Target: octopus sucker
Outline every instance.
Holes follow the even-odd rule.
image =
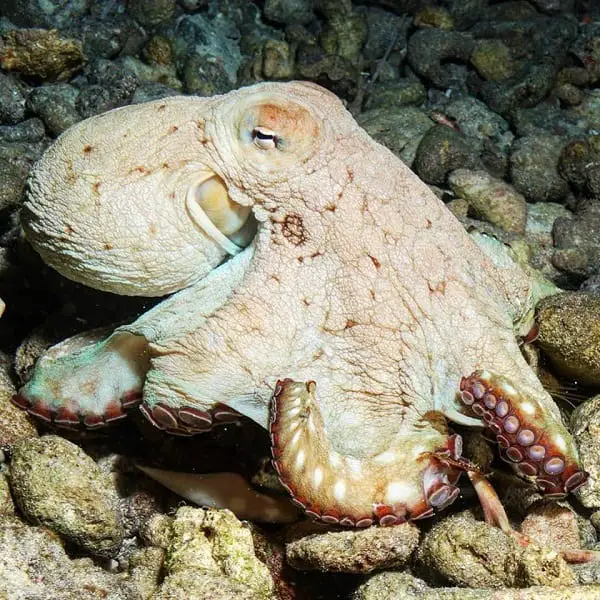
[[[274,465],[286,490],[309,517],[344,526],[388,525],[424,518],[448,507],[457,498],[460,473],[471,468],[462,456],[461,439],[450,430],[448,421],[481,428],[495,441],[504,460],[549,497],[560,497],[586,483],[576,448],[554,402],[520,352],[521,338],[530,331],[536,301],[559,290],[536,280],[514,260],[508,248],[489,236],[466,231],[449,210],[401,160],[367,135],[333,93],[313,84],[265,82],[213,97],[175,97],[129,106],[78,123],[61,135],[32,169],[21,219],[26,238],[47,264],[78,283],[121,295],[170,296],[132,322],[94,336],[77,336],[47,350],[14,402],[44,422],[63,427],[104,427],[138,410],[156,427],[172,435],[204,434],[220,424],[246,417],[271,433]],[[94,187],[85,174],[95,173]],[[93,138],[93,151],[84,151]]]
[[[589,476],[578,465],[577,451],[567,431],[561,423],[551,418],[536,401],[519,394],[516,389],[501,376],[485,372],[477,371],[461,380],[459,396],[464,405],[482,420],[495,437],[500,449],[500,457],[512,466],[517,473],[534,481],[538,487],[547,497],[560,498],[584,484]]]

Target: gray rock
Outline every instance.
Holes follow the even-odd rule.
[[[459,586],[477,588],[528,587],[534,585],[545,585],[556,587],[573,583],[573,573],[561,557],[552,550],[530,544],[524,549],[514,537],[508,536],[499,529],[480,521],[476,521],[470,512],[464,512],[447,518],[433,527],[425,536],[417,555],[421,569],[436,574],[443,580]]]
[[[66,27],[75,19],[85,14],[89,8],[90,0],[5,0],[2,4],[2,13],[17,25],[27,27],[57,28],[62,29]]]
[[[444,125],[434,125],[423,137],[418,147],[414,163],[414,168],[417,174],[427,183],[435,185],[443,185],[449,173],[458,169],[481,169],[481,162],[475,149],[473,149],[467,137]]]
[[[20,204],[23,197],[28,171],[27,163],[16,163],[0,160],[0,211],[10,208],[14,208]]]
[[[595,200],[583,203],[572,219],[558,218],[555,222],[553,228],[553,236],[556,249],[553,255],[553,265],[562,270],[583,277],[588,277],[600,271],[600,201]]]
[[[0,126],[0,140],[7,142],[34,142],[42,140],[45,134],[44,124],[40,119],[32,118],[12,126]]]
[[[66,83],[58,83],[34,88],[29,95],[27,101],[28,109],[42,120],[50,134],[55,137],[82,119],[77,109],[77,102],[80,92],[76,87]]]
[[[137,76],[124,64],[104,59],[99,59],[90,63],[85,69],[85,73],[91,85],[83,87],[77,99],[76,104],[77,109],[82,116],[86,118],[129,103],[139,83]]]
[[[558,161],[565,140],[559,136],[541,135],[521,137],[513,143],[510,159],[510,175],[514,187],[526,197],[528,201],[535,202],[548,201],[557,202],[563,200],[569,191],[567,182],[558,173]]]
[[[315,18],[313,11],[313,0],[266,0],[264,4],[264,13],[267,18],[277,23],[286,24],[292,24],[299,23],[303,24],[308,23]]]
[[[552,89],[556,76],[556,67],[553,61],[528,64],[520,75],[505,81],[484,81],[480,88],[480,94],[490,109],[504,116],[509,116],[520,107],[531,107],[537,105]]]
[[[0,571],[3,575],[0,579],[0,597],[10,600],[19,600],[24,598],[35,600],[55,599],[60,600],[97,600],[101,597],[105,600],[139,600],[140,596],[135,586],[123,576],[107,572],[94,564],[88,559],[70,560],[62,546],[59,538],[46,528],[28,526],[19,519],[5,516],[0,518]]]
[[[425,87],[421,82],[406,78],[403,78],[397,81],[383,82],[375,83],[369,90],[369,94],[364,106],[366,110],[389,107],[391,111],[401,106],[416,105],[421,105],[426,101],[427,95]]]
[[[202,78],[209,83],[211,77],[218,76],[221,81],[213,83],[215,89],[219,92],[233,88],[237,82],[237,73],[242,61],[239,43],[241,35],[239,30],[233,22],[222,16],[211,19],[202,14],[185,15],[178,21],[174,43],[174,51],[176,63],[180,71],[192,71],[192,63],[194,69],[205,69],[205,73]],[[188,92],[195,93],[195,89],[188,87]],[[183,80],[187,80],[184,72]]]
[[[484,142],[489,141],[496,145],[502,152],[507,154],[515,136],[509,131],[509,123],[499,115],[490,110],[484,103],[470,96],[463,96],[450,101],[443,109],[445,114],[453,119],[461,132],[473,140],[480,140],[479,148],[483,147]]]
[[[25,115],[25,98],[19,86],[16,81],[12,76],[6,75],[0,72],[0,124],[13,124],[23,120]]]
[[[134,52],[136,47],[131,45],[137,38],[143,41],[145,34],[130,16],[123,14],[118,14],[107,18],[87,16],[74,22],[67,30],[69,34],[81,40],[84,54],[90,59],[102,58],[113,59],[123,52]]]
[[[392,110],[391,107],[369,110],[358,116],[358,122],[372,137],[392,151],[408,165],[412,165],[416,155],[418,147],[426,132],[434,126],[433,122],[428,118],[424,112],[415,107],[400,107]]]
[[[474,42],[470,35],[459,32],[430,28],[419,30],[411,36],[408,42],[407,55],[408,62],[415,72],[429,81],[438,88],[445,89],[450,87],[460,89],[466,89],[466,70],[457,67],[457,63],[463,63],[467,61],[472,51]]]
[[[97,556],[104,557],[113,556],[119,548],[123,537],[123,530],[116,491],[110,480],[79,447],[60,437],[51,435],[28,440],[16,447],[11,464],[11,485],[16,503],[26,518],[36,523],[46,525],[67,539]]]
[[[368,573],[376,569],[397,568],[404,566],[410,558],[418,543],[420,531],[412,524],[407,523],[392,527],[372,527],[361,530],[350,530],[319,533],[302,537],[286,545],[286,559],[295,569],[328,571],[348,573]]]
[[[578,498],[583,505],[589,508],[600,508],[600,394],[586,401],[575,409],[571,417],[571,429],[579,449],[582,466],[590,475],[588,482],[576,492]]]
[[[363,49],[363,56],[368,61],[373,61],[382,58],[393,43],[394,50],[406,48],[407,40],[407,32],[411,24],[411,20],[374,6],[364,7],[356,7],[356,12],[365,15],[367,26],[367,40]]]
[[[131,100],[131,104],[141,103],[181,94],[182,93],[168,86],[159,83],[145,82],[138,86]]]

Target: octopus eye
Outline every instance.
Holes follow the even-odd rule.
[[[278,147],[279,140],[277,135],[272,130],[262,127],[255,127],[252,132],[252,138],[255,145],[262,149],[270,149]]]

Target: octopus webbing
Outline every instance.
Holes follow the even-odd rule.
[[[53,347],[43,356],[15,401],[33,415],[60,426],[94,428],[122,418],[137,407],[158,428],[179,435],[197,434],[244,415],[270,431],[274,467],[295,503],[315,519],[348,526],[389,525],[428,516],[452,503],[458,494],[462,439],[450,429],[448,421],[487,429],[514,470],[550,496],[561,496],[586,482],[576,448],[556,405],[520,352],[519,339],[531,329],[537,290],[530,277],[506,254],[493,255],[473,240],[440,200],[400,160],[361,129],[337,97],[312,83],[263,83],[211,98],[175,97],[117,109],[77,124],[60,136],[35,167],[21,219],[27,238],[45,262],[67,277],[96,288],[122,294],[170,297],[129,325],[119,327],[106,339],[78,336]]]

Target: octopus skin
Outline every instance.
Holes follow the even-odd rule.
[[[274,467],[295,503],[316,520],[348,526],[389,525],[428,516],[452,503],[458,494],[462,439],[450,429],[449,421],[487,429],[496,439],[502,457],[544,493],[556,498],[584,484],[588,475],[580,468],[577,450],[554,402],[520,352],[518,338],[531,329],[536,290],[530,278],[511,260],[494,258],[468,235],[444,205],[397,157],[366,135],[334,95],[312,83],[263,83],[211,98],[176,97],[118,109],[76,124],[57,140],[33,170],[22,218],[25,235],[46,262],[68,278],[114,293],[156,296],[173,294],[133,323],[118,328],[104,340],[82,335],[62,342],[44,354],[14,402],[41,419],[65,427],[98,427],[122,418],[137,407],[157,427],[177,435],[194,435],[244,415],[270,431]]]

